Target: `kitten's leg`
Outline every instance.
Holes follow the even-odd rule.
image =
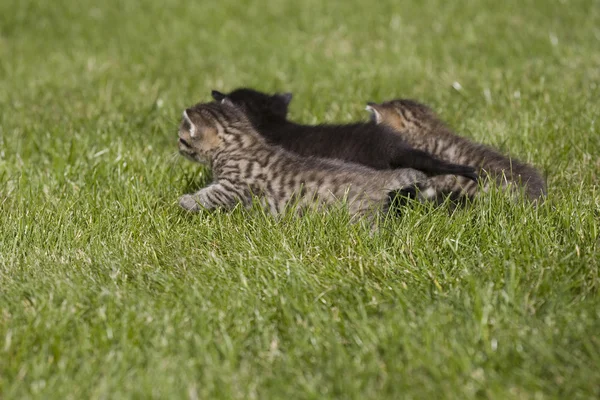
[[[248,201],[236,191],[232,188],[228,188],[219,183],[214,183],[193,194],[187,194],[179,198],[179,205],[188,211],[197,212],[202,208],[209,210],[217,208],[231,208],[239,202],[245,203]]]
[[[379,217],[383,211],[387,212],[388,208],[388,204],[377,206],[371,201],[364,199],[363,201],[357,200],[349,202],[350,224],[363,223],[369,226],[369,236],[372,237],[379,231]]]
[[[398,190],[392,191],[388,193],[389,202],[389,206],[395,209],[408,205],[410,200],[415,200],[422,203],[435,199],[438,194],[436,188],[431,179],[410,185]]]
[[[432,198],[438,205],[443,203],[448,200],[451,210],[453,210],[458,207],[463,207],[473,200],[478,191],[478,189],[483,183],[486,175],[482,174],[480,177],[481,182],[477,183],[472,181],[457,177],[445,176],[441,176],[430,178],[430,181],[434,189],[436,194],[434,198]]]

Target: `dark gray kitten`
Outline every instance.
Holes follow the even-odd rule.
[[[469,166],[459,165],[440,160],[423,151],[412,148],[391,129],[371,122],[335,125],[331,124],[314,125],[302,125],[287,120],[288,105],[292,98],[291,93],[269,95],[250,89],[242,88],[226,94],[216,91],[212,92],[213,99],[220,101],[226,98],[233,103],[243,108],[254,126],[269,142],[279,145],[290,151],[305,156],[313,156],[338,159],[357,163],[379,170],[401,168],[412,168],[422,171],[429,176],[453,174],[461,175],[473,180],[478,179],[475,169]]]
[[[345,201],[352,216],[363,215],[372,217],[379,211],[387,211],[394,192],[427,180],[426,175],[413,169],[402,169],[378,171],[356,164],[327,159],[300,156],[268,143],[255,129],[242,110],[226,99],[221,103],[199,104],[185,110],[179,132],[179,150],[182,155],[194,161],[210,165],[214,181],[208,186],[193,194],[184,195],[179,201],[180,206],[189,211],[198,211],[202,208],[208,209],[221,208],[229,209],[240,203],[248,207],[255,197],[274,214],[280,214],[289,203],[297,205],[299,211],[312,207],[318,208]]]
[[[527,199],[536,202],[546,194],[546,182],[536,169],[513,158],[506,157],[491,147],[471,141],[452,132],[430,108],[413,100],[402,99],[385,102],[380,104],[369,103],[367,107],[376,123],[391,127],[396,131],[397,135],[416,148],[427,152],[446,161],[468,165],[477,168],[479,172],[486,176],[483,188],[484,192],[489,186],[490,180],[494,179],[500,187],[507,188],[514,193],[524,188]],[[435,177],[430,180],[437,191],[454,194],[458,193],[471,197],[477,193],[479,186],[475,183],[460,177]]]

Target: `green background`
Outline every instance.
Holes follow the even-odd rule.
[[[600,149],[600,4],[597,0],[365,1],[147,1],[0,1],[0,398],[461,398],[590,398],[600,396],[599,197]],[[366,120],[365,103],[409,96],[430,104],[459,133],[496,147],[538,167],[548,179],[549,200],[539,208],[512,203],[499,193],[486,194],[474,207],[449,214],[447,209],[418,205],[383,223],[376,236],[360,225],[349,225],[344,211],[273,219],[259,209],[188,216],[177,207],[177,197],[206,183],[208,171],[177,156],[177,127],[183,107],[210,100],[210,89],[227,91],[239,86],[294,93],[290,118],[307,123]]]

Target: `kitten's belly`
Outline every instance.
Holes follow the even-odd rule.
[[[304,207],[315,205],[319,207],[328,206],[345,202],[351,214],[360,214],[369,210],[383,207],[388,192],[395,189],[394,183],[390,181],[373,176],[359,176],[358,174],[355,176],[327,177],[323,183],[316,181],[305,181],[303,188],[297,188],[295,192],[296,195],[301,192],[300,204]]]

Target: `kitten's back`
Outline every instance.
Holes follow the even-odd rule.
[[[325,124],[309,126],[288,122],[284,124],[273,124],[264,128],[263,133],[271,142],[280,145],[290,151],[303,156],[312,156],[332,158],[362,164],[377,169],[389,169],[395,167],[393,162],[394,154],[401,150],[398,145],[397,136],[389,129],[372,124],[357,123],[342,125],[335,125]],[[372,139],[378,136],[378,140]]]

